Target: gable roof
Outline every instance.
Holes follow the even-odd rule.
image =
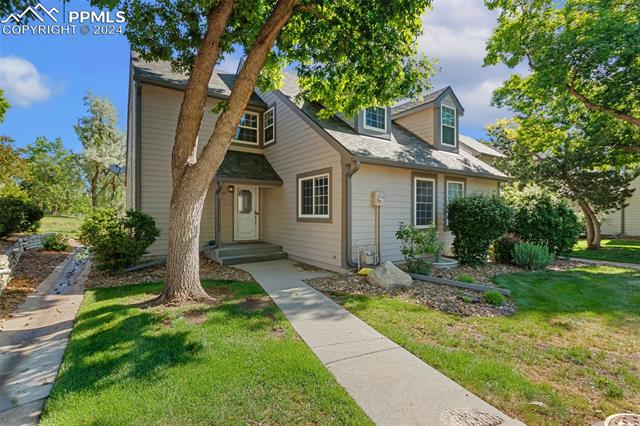
[[[468,136],[460,134],[459,137],[459,141],[461,145],[468,148],[472,151],[478,154],[494,157],[503,157],[505,155],[495,149]]]
[[[240,151],[228,150],[216,173],[216,179],[221,182],[244,181],[267,182],[281,184],[282,180],[263,154],[243,152]]]
[[[293,108],[298,108],[323,131],[336,141],[356,159],[366,162],[375,163],[435,171],[448,171],[453,173],[483,177],[489,177],[499,180],[509,179],[504,173],[463,151],[458,153],[435,149],[426,142],[408,130],[396,123],[393,125],[390,139],[384,139],[360,134],[346,121],[334,116],[327,119],[319,119],[318,112],[323,108],[319,104],[302,100],[298,98],[297,77],[286,72],[284,85],[279,92],[289,101]]]
[[[132,54],[131,61],[134,80],[146,82],[170,88],[181,90],[185,89],[188,79],[188,75],[176,72],[171,67],[170,63],[165,61],[151,62],[147,62]],[[231,73],[214,72],[209,83],[209,96],[215,97],[224,100],[228,99],[230,95],[236,79],[236,75]],[[254,92],[251,97],[249,103],[251,105],[263,108],[267,107],[266,103]]]
[[[419,100],[406,102],[395,106],[392,109],[392,118],[394,119],[409,115],[424,109],[428,108],[448,95],[450,95],[453,100],[456,104],[460,116],[464,115],[464,109],[451,87],[447,85],[447,87],[437,90],[426,95]]]

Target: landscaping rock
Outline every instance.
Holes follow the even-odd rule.
[[[413,279],[406,273],[389,261],[387,261],[368,274],[367,281],[371,284],[382,288],[389,289],[396,287],[410,287],[413,283]]]

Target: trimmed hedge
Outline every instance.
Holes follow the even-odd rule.
[[[122,214],[113,209],[96,209],[84,219],[80,229],[80,240],[84,243],[91,246],[98,269],[118,271],[135,264],[146,251],[160,233],[152,217],[142,212],[131,209]]]
[[[5,238],[15,233],[36,231],[39,225],[40,220],[44,214],[42,210],[34,204],[17,197],[4,197],[0,199],[0,238]]]
[[[453,253],[462,264],[477,265],[485,262],[492,242],[506,233],[513,225],[513,211],[502,198],[494,194],[473,194],[468,196],[455,199],[448,206],[448,221],[449,227],[455,238],[453,244]]]

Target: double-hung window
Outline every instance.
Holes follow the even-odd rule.
[[[371,107],[364,110],[364,128],[366,129],[378,131],[386,131],[386,108],[378,107]]]
[[[441,108],[441,144],[449,146],[456,146],[456,109],[448,107],[443,105]]]
[[[309,218],[328,219],[330,216],[330,175],[327,173],[298,178],[298,218]]]
[[[271,144],[275,142],[275,124],[274,107],[270,107],[264,114],[264,133],[263,144],[266,146]]]
[[[422,228],[435,225],[435,180],[431,178],[414,177],[414,219],[416,227]]]
[[[463,197],[465,192],[464,187],[465,183],[462,181],[446,181],[446,201],[447,205],[456,199]],[[448,224],[448,217],[447,219],[447,226]]]
[[[259,120],[259,114],[254,112],[245,111],[242,116],[233,139],[234,142],[257,145],[259,144],[258,136]]]

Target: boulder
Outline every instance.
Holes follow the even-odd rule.
[[[370,284],[387,289],[390,289],[394,287],[410,287],[413,282],[412,278],[406,273],[389,261],[387,261],[372,271],[367,276],[367,280]]]

